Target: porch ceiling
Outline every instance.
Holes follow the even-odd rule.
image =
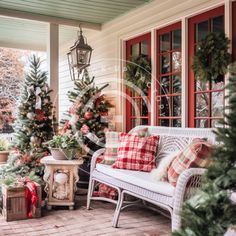
[[[18,19],[23,17],[30,19],[51,19],[59,19],[60,21],[71,22],[78,26],[80,22],[97,26],[101,25],[135,8],[153,0],[76,0],[0,0],[0,46],[39,50],[45,50],[47,37],[47,24],[37,21],[33,21]],[[73,28],[71,33],[68,27],[60,26],[60,42],[63,43],[73,34]],[[8,18],[5,16],[16,17],[18,18]]]

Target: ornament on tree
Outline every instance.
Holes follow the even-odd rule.
[[[91,111],[87,111],[86,113],[85,111],[84,117],[86,120],[90,120],[92,118],[93,114]]]
[[[83,135],[87,134],[89,131],[89,127],[88,126],[84,124],[81,128],[80,130]]]
[[[31,120],[34,120],[35,117],[35,113],[31,112],[28,112],[27,114],[27,118]],[[23,114],[24,114],[24,113],[23,112]]]
[[[40,109],[36,109],[36,120],[41,121],[42,121],[46,119],[44,111]]]

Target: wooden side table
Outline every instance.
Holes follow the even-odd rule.
[[[77,189],[76,184],[79,180],[78,173],[79,167],[83,162],[83,160],[56,160],[51,156],[47,156],[41,159],[41,163],[45,165],[45,171],[43,179],[46,183],[45,190],[47,194],[46,203],[47,201],[47,210],[51,210],[52,206],[69,206],[69,209],[72,210],[74,209],[74,195]]]

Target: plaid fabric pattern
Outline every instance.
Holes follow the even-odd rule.
[[[104,164],[111,165],[115,162],[117,156],[118,150],[119,136],[119,132],[106,132],[106,142],[105,147],[106,149],[104,155],[104,159],[102,163]]]
[[[176,186],[177,180],[180,174],[185,170],[189,168],[200,167],[208,167],[211,163],[211,162],[210,158],[208,158],[213,149],[212,145],[206,141],[202,139],[194,139],[190,144],[189,146],[185,148],[182,152],[179,153],[171,164],[168,170],[168,181],[174,186]]]
[[[98,191],[98,195],[99,197],[103,197],[111,199],[116,200],[118,199],[118,195],[117,190],[113,188],[102,183],[100,185],[99,183]]]
[[[140,137],[136,135],[127,134],[125,133],[121,133],[119,137],[119,143],[118,154],[115,162],[112,166],[112,168],[125,169],[143,171],[150,172],[154,167],[155,169],[155,157],[158,143],[159,139],[159,136],[154,136]]]

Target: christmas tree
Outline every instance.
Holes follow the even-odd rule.
[[[112,106],[105,98],[101,93],[104,88],[108,86],[108,83],[100,88],[96,87],[94,81],[94,77],[90,78],[88,71],[85,68],[82,78],[75,81],[75,86],[73,91],[69,92],[68,96],[70,101],[74,104],[71,107],[68,112],[69,119],[62,121],[64,125],[62,129],[62,134],[66,134],[70,133],[75,134],[78,138],[81,144],[85,148],[88,155],[92,155],[93,152],[102,147],[103,147],[105,139],[104,131],[108,126],[108,121],[106,117],[108,112],[108,108]]]
[[[40,176],[43,176],[43,165],[40,163],[40,159],[48,153],[48,150],[44,143],[52,138],[53,134],[53,124],[52,103],[50,100],[50,93],[51,91],[47,83],[47,76],[46,72],[41,72],[40,67],[41,63],[39,58],[33,55],[30,61],[30,70],[25,79],[21,89],[16,120],[14,126],[15,133],[13,139],[13,151],[11,151],[7,165],[3,168],[0,171],[1,178],[11,175],[27,176],[30,172]]]
[[[203,183],[200,193],[196,195],[188,201],[186,203],[183,208],[182,216],[183,220],[183,228],[179,231],[172,234],[176,236],[201,236],[205,235],[212,236],[218,236],[223,235],[229,227],[236,224],[236,203],[232,201],[232,193],[236,191],[236,115],[236,62],[230,68],[229,86],[228,84],[229,95],[228,99],[229,103],[229,113],[225,115],[224,127],[218,128],[216,132],[218,144],[215,151],[212,156],[213,163],[204,176]]]

